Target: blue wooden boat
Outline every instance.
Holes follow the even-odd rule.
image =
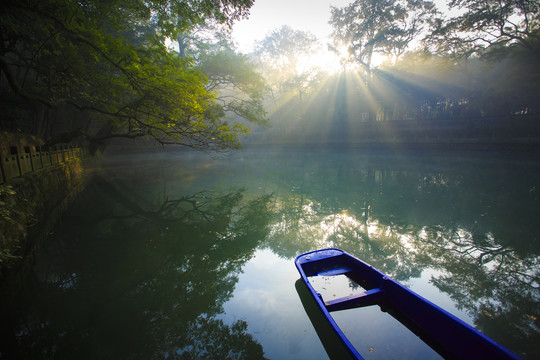
[[[302,254],[296,258],[295,264],[308,290],[336,337],[351,358],[363,359],[338,326],[330,312],[374,305],[380,306],[381,310],[387,312],[407,327],[444,358],[451,359],[520,359],[520,358],[488,337],[451,314],[398,283],[373,267],[341,250],[337,249],[324,249]],[[310,283],[309,278],[315,276],[334,276],[343,274],[366,290],[362,293],[331,300],[323,299]]]

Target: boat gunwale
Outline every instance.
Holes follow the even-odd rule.
[[[428,345],[446,359],[477,359],[479,355],[499,359],[521,359],[519,357],[493,340],[455,316],[392,279],[369,264],[356,258],[340,249],[329,248],[307,252],[296,257],[295,264],[303,280],[324,316],[351,354],[358,359],[364,359],[355,348],[339,327],[329,312],[366,306],[379,305],[382,311],[387,312],[417,335]],[[349,299],[337,299],[326,303],[322,297],[313,287],[308,278],[319,275],[326,276],[333,276],[339,274],[344,274],[364,288],[369,295],[374,295],[372,299],[361,299],[363,294]]]

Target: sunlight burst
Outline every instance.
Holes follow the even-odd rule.
[[[342,71],[343,68],[341,64],[340,57],[333,52],[329,50],[325,49],[320,49],[320,50],[308,56],[305,56],[300,59],[298,66],[300,71],[304,71],[308,70],[315,71],[320,71],[332,74]]]

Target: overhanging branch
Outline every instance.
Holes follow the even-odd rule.
[[[4,57],[0,56],[0,69],[4,74],[10,86],[14,93],[29,101],[42,103],[49,108],[56,108],[57,104],[45,98],[35,95],[29,93],[23,89],[15,78],[15,76],[12,71],[9,62],[8,64]]]

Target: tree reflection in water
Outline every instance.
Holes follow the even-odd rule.
[[[514,192],[498,191],[505,186],[503,178],[499,180],[489,174],[480,177],[476,172],[426,173],[349,168],[334,165],[333,173],[357,180],[349,183],[330,178],[321,180],[314,186],[308,182],[277,200],[277,221],[272,226],[266,243],[274,252],[290,259],[300,253],[323,247],[338,247],[366,261],[401,282],[418,277],[426,270],[432,273],[431,283],[454,300],[457,307],[470,315],[477,328],[507,346],[521,350],[521,355],[533,358],[540,356],[540,351],[537,345],[540,340],[540,259],[538,255],[538,241],[534,236],[537,223],[534,218],[540,215],[536,202],[536,193],[530,185],[531,179],[515,179]],[[508,229],[510,223],[522,225],[514,231]],[[526,239],[514,239],[523,235]]]
[[[241,320],[228,326],[214,317],[222,311],[222,305],[230,298],[242,266],[252,255],[260,240],[266,236],[268,223],[271,214],[269,210],[270,196],[263,196],[247,201],[243,200],[244,190],[224,194],[205,192],[167,201],[156,207],[144,206],[118,186],[99,178],[69,213],[78,215],[66,220],[47,241],[50,245],[37,257],[38,265],[28,286],[4,303],[2,334],[9,334],[9,339],[3,338],[0,352],[9,358],[135,358],[139,359],[162,358],[194,359],[199,358],[263,358],[263,348],[247,332],[247,324]]]
[[[364,155],[357,151],[266,151],[242,153],[240,162],[229,159],[210,160],[191,153],[158,161],[152,156],[141,166],[113,166],[116,171],[108,180],[97,181],[74,206],[64,224],[48,240],[22,292],[10,300],[3,296],[0,338],[1,353],[30,358],[91,358],[108,357],[131,358],[211,358],[226,353],[232,358],[261,358],[262,348],[246,330],[246,322],[222,322],[220,313],[233,293],[242,267],[258,249],[267,248],[287,261],[296,276],[292,261],[297,254],[324,247],[336,246],[360,258],[407,285],[430,276],[432,285],[452,298],[456,306],[469,315],[477,328],[525,358],[540,358],[539,231],[540,170],[534,166],[474,159],[469,162],[458,156],[400,158],[394,154]],[[267,310],[253,321],[282,315]],[[247,190],[229,191],[232,185],[245,186]],[[266,347],[267,335],[259,333],[258,338]],[[203,189],[228,189],[220,192],[199,191]],[[261,195],[272,191],[276,196]]]

